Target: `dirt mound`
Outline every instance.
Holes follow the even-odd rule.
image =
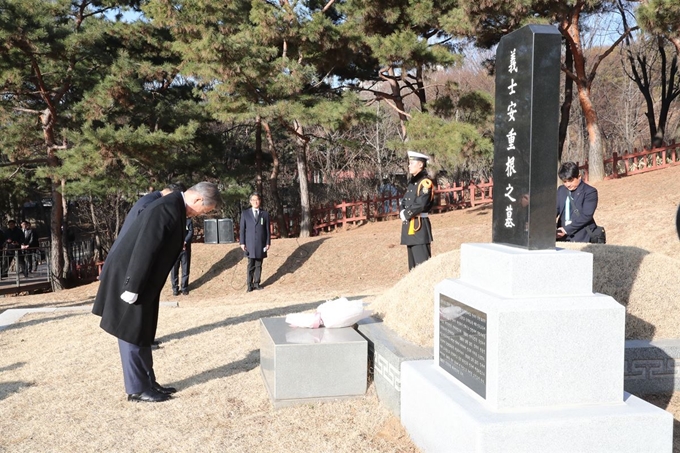
[[[563,247],[593,253],[593,291],[609,295],[626,307],[626,339],[647,339],[680,338],[680,330],[678,324],[680,309],[680,300],[676,297],[680,292],[680,281],[674,278],[679,262],[660,253],[652,253],[636,247],[605,245],[567,244]],[[375,298],[370,307],[394,331],[408,340],[425,347],[433,347],[433,298],[434,286],[445,278],[458,278],[460,253],[456,250],[438,256],[419,266],[388,290]]]

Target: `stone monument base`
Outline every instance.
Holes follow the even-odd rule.
[[[339,399],[364,395],[367,387],[367,341],[352,328],[327,328],[311,329],[290,327],[283,318],[261,318],[260,323],[260,368],[265,386],[275,408],[298,404]]]
[[[611,453],[672,452],[673,418],[671,414],[627,393],[620,404],[607,404],[551,407],[537,410],[491,411],[465,388],[461,386],[434,365],[432,360],[402,362],[401,378],[402,382],[401,420],[414,442],[423,452],[498,453],[534,453],[539,452],[562,453]]]

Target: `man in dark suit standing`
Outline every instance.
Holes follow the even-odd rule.
[[[39,251],[38,249],[39,243],[37,235],[34,229],[32,229],[29,221],[25,220],[21,223],[24,239],[21,245],[23,253],[23,259],[24,263],[23,272],[25,277],[28,277],[29,271],[33,271],[37,268],[38,260],[39,262],[38,255]]]
[[[155,337],[158,318],[160,293],[183,246],[186,218],[206,214],[216,207],[221,197],[215,184],[202,182],[183,192],[174,192],[151,203],[140,214],[107,257],[108,267],[102,277],[93,308],[93,313],[102,317],[100,327],[118,339],[126,390],[129,401],[158,402],[167,400],[176,389],[162,386],[155,381],[151,345]]]
[[[401,201],[400,217],[402,221],[401,240],[401,245],[407,245],[409,271],[419,264],[423,263],[431,257],[431,243],[433,239],[431,226],[428,214],[433,205],[434,199],[434,185],[427,172],[426,167],[429,156],[413,151],[408,151],[409,162],[408,170],[411,177],[404,197]]]
[[[191,257],[191,243],[193,236],[193,222],[191,218],[187,218],[186,223],[186,228],[185,232],[184,245],[178,259],[174,265],[171,272],[171,283],[173,290],[173,296],[179,296],[180,289],[183,295],[189,295],[188,285],[189,280]],[[180,264],[181,264],[182,271],[181,288],[179,286],[179,280],[178,275]]]
[[[5,277],[13,261],[17,256],[19,262],[15,262],[16,271],[18,275],[21,271],[21,267],[23,263],[23,258],[19,255],[24,238],[23,232],[16,224],[16,220],[9,220],[7,229],[5,232],[5,250],[6,258],[5,267],[3,270],[3,277]]]
[[[558,241],[581,242],[590,242],[590,233],[597,226],[594,219],[594,215],[598,202],[598,193],[595,188],[583,182],[578,166],[573,162],[563,162],[558,171],[558,175],[563,184],[558,188],[556,205],[557,213],[557,230],[556,237]]]
[[[5,248],[6,237],[4,231],[0,230],[0,279],[8,278],[8,272],[6,263]]]
[[[270,236],[270,220],[268,212],[260,208],[261,206],[261,196],[257,193],[253,193],[250,197],[251,208],[243,211],[241,215],[239,233],[240,245],[245,254],[248,259],[247,272],[247,292],[263,289],[260,284],[262,265],[263,259],[267,257],[267,252],[270,246],[271,241]]]

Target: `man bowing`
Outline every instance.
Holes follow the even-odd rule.
[[[174,192],[151,203],[134,221],[125,235],[121,236],[107,258],[107,271],[102,277],[93,308],[93,313],[102,317],[100,327],[118,339],[125,386],[129,401],[158,402],[167,400],[176,389],[159,385],[154,378],[151,344],[155,337],[158,318],[160,293],[171,269],[183,247],[186,218],[206,214],[215,208],[221,199],[216,184],[201,182],[184,192]]]

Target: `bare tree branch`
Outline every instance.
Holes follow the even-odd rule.
[[[21,166],[29,164],[43,163],[47,163],[47,159],[46,158],[43,158],[39,159],[17,160],[9,162],[4,162],[0,163],[0,167],[7,167],[17,165],[17,166]]]
[[[327,12],[328,9],[334,4],[335,0],[329,0],[327,4],[326,4],[322,10],[323,13]]]

